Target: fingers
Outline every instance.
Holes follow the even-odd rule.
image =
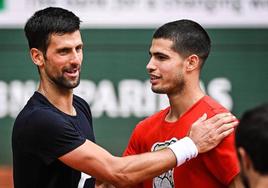
[[[224,124],[217,129],[216,132],[217,134],[221,134],[229,130],[229,129],[233,129],[238,125],[238,121],[234,121],[234,122]]]
[[[203,121],[205,121],[207,119],[207,115],[205,112],[198,120],[193,123],[191,127],[193,127],[201,125]],[[190,128],[187,134],[188,135],[192,134],[191,133],[192,128],[191,130]]]
[[[197,121],[197,122],[201,122],[207,119],[207,114],[205,112]]]
[[[193,123],[193,125],[199,125],[199,124],[207,119],[207,115],[205,112],[198,120]]]
[[[232,125],[230,123],[237,121],[236,117],[229,113],[227,114],[222,114],[214,118],[213,116],[211,119],[213,118],[213,120],[211,120],[215,122],[210,122],[207,124],[210,124],[211,123],[214,127],[218,129],[224,125],[228,124]],[[207,121],[203,122],[206,123],[206,122]]]
[[[218,137],[219,140],[221,140],[230,135],[234,130],[234,128],[230,128],[232,129],[229,129],[221,133]]]
[[[238,124],[238,122],[236,118],[230,113],[222,113],[216,115],[209,119],[205,120],[207,118],[205,114],[194,123],[190,131],[189,137],[193,140],[197,147],[199,152],[202,153],[207,151],[217,146],[222,140],[222,139],[231,134],[234,130],[234,129]]]
[[[234,128],[238,125],[238,121],[234,121],[234,122],[226,124],[225,124],[219,128],[218,128],[216,132],[217,132],[218,135],[219,133],[219,137],[217,137],[221,140],[226,137],[230,135],[234,130]]]
[[[222,123],[229,123],[230,119],[229,118],[233,119],[231,118],[235,117],[230,113],[219,113],[221,114],[217,114],[214,116],[205,121],[206,123],[211,124],[217,123],[217,122],[221,124]]]

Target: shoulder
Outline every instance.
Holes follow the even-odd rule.
[[[34,107],[28,108],[28,110],[24,109],[20,114],[15,121],[13,128],[12,136],[12,140],[14,143],[14,145],[19,145],[29,149],[32,145],[33,146],[41,145],[50,141],[56,140],[56,138],[60,138],[65,136],[60,136],[67,133],[75,131],[74,130],[67,118],[65,118],[55,110],[48,107],[43,106],[39,107]]]
[[[40,93],[36,92],[34,94],[29,100],[21,112],[20,112],[15,121],[13,130],[17,131],[20,133],[31,132],[35,133],[36,132],[46,132],[50,133],[52,131],[62,131],[62,128],[66,125],[68,125],[68,118],[61,112],[49,103],[46,98],[41,95]]]
[[[26,125],[33,124],[43,124],[44,122],[48,122],[60,119],[62,119],[59,113],[57,113],[57,110],[48,102],[46,98],[43,97],[40,93],[36,92],[35,92],[33,96],[29,99],[27,103],[17,117],[15,123],[18,122],[22,124],[28,124]]]
[[[34,131],[48,133],[52,131],[61,131],[61,129],[64,125],[68,124],[68,120],[62,116],[59,112],[49,107],[42,106],[44,107],[34,107],[30,109],[21,112],[21,113],[16,120],[15,123],[14,127],[23,128],[25,132],[30,131]]]
[[[209,110],[213,115],[224,112],[226,112],[230,111],[223,106],[217,101],[216,100],[209,96],[204,96],[206,97],[203,97],[201,101],[201,105],[199,106],[202,106],[206,108],[208,109],[206,110]]]

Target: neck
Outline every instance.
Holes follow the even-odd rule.
[[[199,86],[192,88],[191,89],[188,85],[188,88],[185,87],[183,91],[179,93],[176,94],[168,95],[170,106],[171,107],[169,112],[166,118],[167,121],[172,122],[177,121],[177,119],[183,115],[187,110],[199,100],[203,97],[205,96],[205,94],[201,89]]]
[[[71,89],[66,89],[55,87],[50,85],[40,84],[38,91],[40,93],[45,97],[46,97],[48,101],[61,111],[67,114],[71,115],[75,115],[76,113],[72,103],[73,101],[73,90]]]

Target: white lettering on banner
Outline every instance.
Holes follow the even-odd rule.
[[[143,106],[141,110],[142,110],[143,117],[146,116],[148,116],[154,113],[154,112],[159,110],[163,108],[159,108],[160,104],[160,95],[158,95],[154,94],[151,90],[151,84],[149,80],[145,82],[144,83],[144,89],[143,96],[144,94]],[[158,105],[157,103],[158,101]],[[167,97],[166,98],[167,100]]]
[[[105,111],[108,117],[118,117],[118,104],[116,96],[115,89],[112,82],[108,80],[103,80],[101,81],[100,81],[99,85],[96,90],[94,95],[95,97],[93,102],[91,106],[92,108],[93,115],[96,117],[98,117],[102,116]]]
[[[101,118],[104,114],[111,118],[125,118],[133,116],[136,117],[145,117],[168,106],[168,100],[166,95],[154,94],[151,90],[151,85],[149,81],[143,81],[135,79],[123,79],[118,84],[118,89],[111,80],[101,80],[98,84],[88,80],[81,80],[80,85],[73,92],[81,97],[91,106],[92,114],[94,118]],[[15,118],[19,112],[23,107],[36,89],[37,84],[34,80],[29,80],[24,82],[19,80],[15,80],[8,83],[0,80],[0,119],[9,116]],[[232,88],[231,82],[226,78],[214,78],[207,83],[207,93],[213,98],[220,102],[224,106],[232,111],[233,103],[232,97],[230,93]],[[201,88],[205,91],[204,83],[200,81]]]
[[[218,79],[213,79],[208,85],[207,90],[210,95],[213,96],[214,99],[218,101],[224,106],[228,109],[232,109],[233,105],[233,101],[231,95],[229,94],[231,91],[231,86],[232,88],[230,81],[226,78],[216,78]]]
[[[268,27],[268,19],[261,19],[267,17],[268,17],[268,0],[19,0],[6,0],[7,6],[0,10],[0,27],[23,27],[26,21],[36,10],[50,6],[62,7],[71,10],[81,18],[83,27],[110,27],[114,28],[119,27],[131,27],[154,28],[167,22],[183,18],[192,19],[207,27]]]
[[[92,104],[94,100],[95,97],[96,85],[95,83],[89,80],[80,80],[80,82],[79,87],[78,87],[74,89],[74,93],[81,97],[90,104]]]
[[[148,85],[146,82],[145,84],[142,82],[138,80],[124,80],[120,82],[118,87],[119,91],[120,111],[122,116],[124,117],[128,117],[132,115],[132,114],[137,117],[144,117],[147,111],[150,114],[155,111],[155,105],[156,97],[150,90],[150,85],[148,89]]]
[[[6,116],[7,116],[8,112],[8,84],[2,81],[0,81],[0,118],[2,118]]]
[[[9,109],[10,107],[9,112],[11,116],[11,117],[15,117],[23,107],[26,103],[33,93],[32,90],[33,92],[36,88],[36,84],[35,82],[31,80],[27,81],[24,83],[18,80],[14,80],[16,81],[12,81],[9,86]]]

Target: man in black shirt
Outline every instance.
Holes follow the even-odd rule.
[[[226,136],[232,132],[237,123],[231,114],[221,114],[207,120],[205,115],[193,124],[189,136],[176,142],[166,149],[160,151],[125,157],[116,157],[94,143],[94,136],[90,108],[84,100],[73,94],[73,89],[79,84],[81,67],[83,55],[83,44],[80,32],[80,19],[70,11],[60,8],[50,7],[36,12],[27,22],[24,29],[28,42],[33,63],[37,66],[40,78],[40,83],[38,89],[33,95],[15,120],[12,137],[13,162],[14,174],[14,188],[61,188],[94,187],[94,179],[110,183],[117,187],[126,187],[160,174],[196,156],[213,148]]]

